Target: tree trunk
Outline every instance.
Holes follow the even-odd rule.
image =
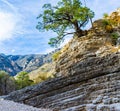
[[[80,28],[77,22],[78,21],[74,22],[75,31],[75,35],[79,37],[83,36],[83,32]]]
[[[89,18],[92,26],[92,28],[94,28],[93,25],[92,18]]]

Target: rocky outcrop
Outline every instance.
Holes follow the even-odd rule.
[[[75,38],[70,41],[61,51],[62,52],[57,61],[56,62],[56,68],[55,66],[56,71],[56,75],[57,77],[60,76],[64,76],[69,75],[73,72],[71,70],[73,69],[70,67],[78,63],[79,62],[85,61],[87,58],[94,57],[103,57],[109,54],[118,52],[119,48],[118,48],[114,46],[112,46],[112,41],[109,35],[105,34],[100,35],[95,33],[89,34],[91,33],[90,31],[88,35],[81,38]]]
[[[120,8],[118,8],[118,9],[110,14],[111,15],[106,18],[109,19],[110,19],[112,23],[114,23],[115,26],[119,26],[118,25],[120,26]]]
[[[35,86],[29,87],[26,88],[12,93],[8,95],[5,99],[14,100],[14,101],[23,103],[31,105],[37,107],[49,108],[53,109],[57,111],[59,110],[72,111],[90,111],[87,109],[91,109],[93,111],[99,111],[103,110],[107,111],[117,108],[116,104],[120,105],[120,81],[119,83],[120,77],[120,54],[113,54],[102,57],[90,57],[87,59],[80,62],[78,62],[72,65],[69,71],[70,75],[69,76],[61,77],[56,78],[42,83]]]
[[[116,21],[116,24],[111,23],[111,21],[107,21],[108,19],[108,18],[106,19],[102,19],[98,20],[93,23],[93,27],[89,30],[88,29],[87,34],[86,36],[78,37],[75,36],[67,45],[65,45],[61,51],[61,53],[58,58],[56,62],[56,76],[65,76],[70,74],[71,66],[76,63],[79,62],[83,61],[87,58],[92,57],[103,57],[110,54],[118,52],[120,52],[120,47],[117,43],[117,47],[115,42],[117,41],[118,43],[120,34],[120,28],[119,21]],[[120,19],[120,11],[119,8],[116,12],[117,13],[116,16],[113,16],[115,12],[112,13],[109,17],[109,20],[111,20],[115,17]],[[104,27],[108,26],[104,24],[105,21],[110,22],[113,26],[109,25],[112,27],[112,32],[108,32],[108,31],[109,30]],[[118,42],[117,40],[118,37]]]

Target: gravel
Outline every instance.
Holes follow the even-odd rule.
[[[43,109],[37,108],[30,106],[18,103],[11,101],[0,99],[0,111],[53,111],[48,109]]]

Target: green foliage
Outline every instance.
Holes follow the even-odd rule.
[[[118,38],[119,38],[119,34],[117,32],[113,32],[111,35],[112,41],[115,46]]]
[[[55,53],[52,55],[53,62],[54,61],[55,61],[60,57],[58,56],[62,53],[59,51]]]
[[[103,26],[103,28],[107,31],[105,32],[112,33],[113,31],[113,25],[109,19],[104,19],[102,20]]]
[[[11,80],[11,81],[15,82],[14,78],[11,76],[6,72],[1,70],[0,73],[0,82]]]
[[[15,80],[14,78],[10,76],[7,72],[3,71],[0,71],[0,95],[4,95],[9,93],[10,92],[14,91],[16,89]]]
[[[4,71],[0,71],[0,80],[4,78],[2,77],[8,78],[9,77],[8,73],[7,73]]]
[[[16,88],[20,89],[23,88],[27,86],[29,86],[33,84],[33,81],[29,79],[28,73],[26,72],[21,72],[17,74],[16,79],[16,83],[18,87]]]
[[[107,12],[106,14],[105,12],[103,15],[103,18],[107,18],[108,16]]]
[[[119,38],[119,34],[116,32],[115,32],[111,34],[112,38],[116,40]]]
[[[89,9],[88,7],[82,6],[82,2],[81,4],[80,0],[63,0],[59,2],[58,2],[56,6],[52,6],[51,4],[46,4],[43,6],[44,12],[37,17],[40,21],[38,23],[36,27],[39,31],[42,31],[47,30],[45,31],[51,30],[57,33],[58,36],[54,38],[51,38],[49,44],[54,47],[59,45],[64,39],[65,36],[69,34],[75,34],[79,36],[82,36],[82,30],[81,28],[85,26],[89,21],[91,19],[94,17],[94,12]],[[69,32],[69,30],[74,30],[74,32]]]
[[[111,25],[111,22],[109,20],[105,19],[102,21],[104,26]]]

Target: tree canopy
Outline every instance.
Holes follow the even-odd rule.
[[[47,30],[52,30],[57,33],[58,36],[54,38],[51,38],[49,44],[52,46],[56,46],[60,44],[64,39],[65,36],[69,34],[75,34],[79,37],[83,36],[83,34],[82,27],[86,26],[86,25],[89,21],[90,20],[94,17],[94,12],[92,11],[87,7],[82,5],[81,1],[79,0],[63,0],[59,2],[58,2],[56,6],[52,6],[51,4],[44,4],[43,9],[44,9],[43,13],[38,16],[37,19],[39,19],[39,21],[36,27],[37,29],[41,31]],[[71,30],[74,30],[72,33]]]
[[[16,89],[15,80],[14,78],[10,76],[7,72],[3,71],[0,71],[0,95],[4,95],[9,93],[15,90]]]
[[[33,81],[29,79],[29,76],[27,72],[21,72],[17,74],[16,78],[16,82],[18,86],[18,90],[19,89],[23,88],[27,86],[33,85]]]

